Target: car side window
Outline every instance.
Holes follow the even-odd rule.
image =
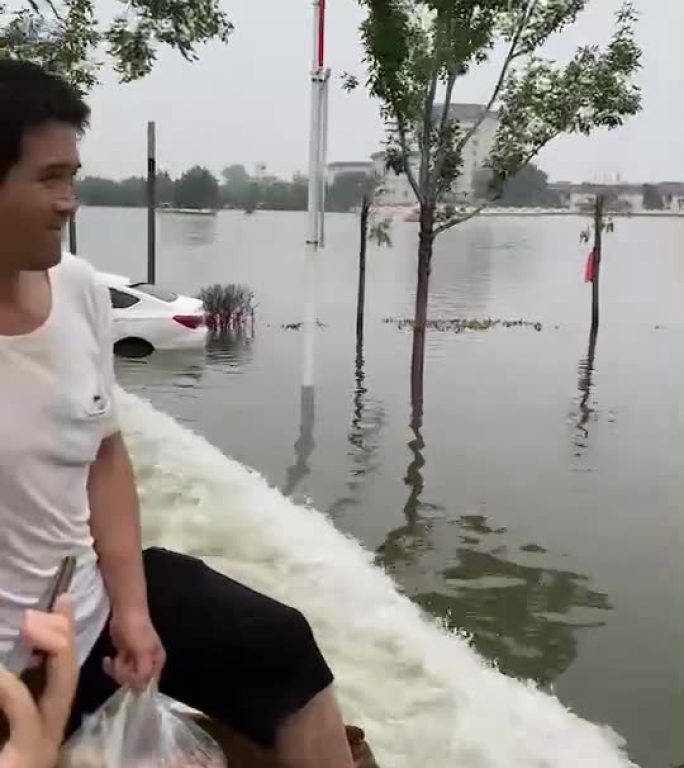
[[[123,309],[131,307],[140,302],[140,299],[130,294],[110,287],[109,290],[112,306],[115,309]]]

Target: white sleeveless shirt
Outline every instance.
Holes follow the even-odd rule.
[[[117,432],[113,403],[113,370],[111,328],[111,310],[107,289],[96,282],[94,271],[88,264],[72,256],[65,256],[63,262],[49,271],[52,293],[52,309],[44,325],[24,336],[0,336],[0,660],[9,651],[17,637],[24,611],[39,602],[65,555],[76,555],[77,567],[71,590],[75,605],[79,662],[83,663],[106,624],[110,606],[99,569],[89,525],[90,513],[87,490],[88,473],[103,438]]]

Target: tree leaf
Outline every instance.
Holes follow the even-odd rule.
[[[96,84],[104,51],[110,56],[115,70],[124,83],[146,76],[154,66],[160,45],[176,49],[188,61],[196,60],[198,46],[214,39],[226,42],[233,28],[220,6],[219,0],[119,0],[121,10],[107,26],[102,25],[93,0],[22,0],[19,7],[12,11],[0,3],[0,56],[31,60],[64,77],[85,92]]]
[[[440,204],[454,202],[454,189],[464,169],[463,157],[470,141],[474,141],[491,108],[498,112],[499,124],[486,165],[490,175],[490,201],[501,195],[507,181],[515,176],[551,141],[562,134],[589,133],[598,128],[616,128],[641,109],[641,94],[633,79],[641,65],[641,53],[634,34],[638,16],[631,0],[626,0],[616,15],[613,36],[606,47],[586,43],[565,64],[544,60],[537,52],[550,38],[573,24],[590,0],[358,0],[367,13],[361,27],[370,94],[381,101],[381,113],[387,125],[386,165],[395,172],[407,174],[421,207],[430,209],[435,233],[475,216],[472,209],[466,214],[434,216]],[[449,98],[459,80],[480,64],[488,61],[493,48],[506,43],[508,52],[497,85],[477,120],[462,123],[452,116],[448,99],[444,108],[437,103],[440,84]]]

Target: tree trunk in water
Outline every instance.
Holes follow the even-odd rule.
[[[594,262],[593,269],[592,300],[592,312],[591,335],[595,337],[598,332],[600,319],[600,306],[599,302],[600,298],[600,271],[602,255],[603,218],[604,210],[604,199],[602,195],[598,195],[595,202],[594,223],[594,245],[593,258]]]
[[[429,283],[434,235],[434,206],[422,204],[420,216],[420,234],[418,260],[418,270],[414,322],[411,379],[411,390],[412,424],[420,426],[422,422],[424,393],[424,372],[426,329],[429,291]]]
[[[358,286],[357,311],[357,321],[356,325],[357,347],[363,347],[364,331],[365,297],[366,271],[366,260],[368,233],[368,225],[370,210],[370,200],[368,195],[364,195],[361,212],[360,231],[359,277]]]

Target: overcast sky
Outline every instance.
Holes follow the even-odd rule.
[[[142,82],[120,86],[109,72],[103,73],[103,84],[90,96],[93,113],[92,128],[83,144],[84,173],[119,177],[144,174],[146,121],[157,120],[159,164],[175,174],[194,164],[203,164],[217,172],[230,163],[243,163],[251,172],[258,161],[266,164],[270,173],[285,176],[306,168],[308,147],[309,72],[311,53],[311,3],[306,0],[222,0],[236,28],[228,46],[210,44],[200,50],[200,61],[189,65],[173,52],[162,52],[155,72]],[[684,0],[635,0],[642,13],[639,35],[644,51],[644,67],[639,79],[644,92],[644,112],[619,131],[557,140],[540,158],[540,163],[554,180],[678,180],[684,180],[684,46],[680,45],[684,21]],[[331,98],[329,161],[365,160],[382,146],[383,130],[377,105],[361,89],[349,96],[339,89],[339,75],[345,71],[364,74],[358,29],[362,15],[355,0],[329,0],[328,58],[334,74]],[[551,42],[543,53],[563,61],[582,43],[607,41],[618,0],[592,0],[578,23]],[[494,65],[484,67],[459,85],[453,101],[486,102],[496,74]],[[116,0],[99,0],[98,6],[107,12]]]

